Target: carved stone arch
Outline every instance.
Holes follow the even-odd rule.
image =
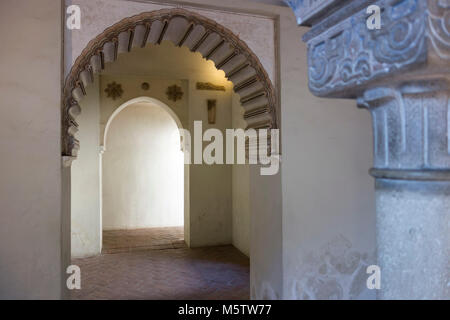
[[[65,82],[63,97],[62,124],[62,156],[76,157],[80,145],[74,135],[79,128],[75,120],[81,111],[79,103],[86,93],[86,86],[93,82],[95,73],[100,73],[105,67],[106,62],[111,62],[116,60],[119,53],[128,52],[134,47],[145,47],[146,43],[159,44],[164,40],[169,40],[179,47],[186,46],[193,52],[200,52],[203,57],[214,62],[217,69],[224,70],[226,77],[235,84],[233,90],[240,95],[240,101],[245,111],[244,118],[248,124],[247,128],[262,129],[278,129],[276,110],[277,97],[270,79],[257,57],[248,46],[228,29],[207,18],[195,13],[182,9],[176,8],[142,13],[132,17],[126,18],[106,29],[89,43],[76,60]]]

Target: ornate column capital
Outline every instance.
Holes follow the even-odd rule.
[[[388,86],[366,89],[357,101],[359,107],[367,108],[371,112],[373,127],[374,149],[374,168],[370,171],[374,177],[379,178],[409,180],[450,180],[450,128],[448,124],[450,117],[450,90],[449,81],[440,79],[412,82],[406,82],[398,86]]]
[[[304,39],[308,46],[308,68],[310,89],[316,96],[351,98],[362,96],[368,87],[380,86],[387,82],[391,85],[401,84],[405,81],[444,78],[450,75],[450,0],[355,0],[351,1],[331,0],[285,0],[293,9],[300,24],[312,26],[311,30],[305,34]],[[381,10],[381,29],[368,30],[367,23],[369,16],[366,9],[370,5],[378,5]]]
[[[450,180],[450,80],[450,0],[355,0],[351,1],[329,0],[286,0],[294,9],[300,24],[313,26],[303,37],[308,46],[309,88],[315,95],[323,97],[356,98],[360,107],[365,107],[372,113],[374,136],[374,168],[370,173],[377,178],[423,180]],[[367,21],[373,12],[367,13],[367,7],[377,5],[380,9],[381,29],[368,29]]]

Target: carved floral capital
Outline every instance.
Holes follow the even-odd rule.
[[[308,46],[308,58],[309,86],[314,95],[323,96],[352,98],[362,95],[366,88],[388,82],[390,85],[404,81],[447,77],[450,73],[450,0],[391,0],[369,1],[365,0],[339,1],[315,0],[317,1],[289,0],[301,23],[312,24],[312,29],[303,37]],[[381,29],[368,30],[367,20],[370,15],[365,11],[370,4],[378,5],[381,9]]]

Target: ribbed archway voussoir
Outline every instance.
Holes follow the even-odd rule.
[[[106,63],[115,61],[120,53],[129,52],[134,47],[145,47],[148,43],[159,44],[165,39],[180,47],[185,46],[194,52],[200,52],[204,58],[214,61],[217,68],[223,70],[227,78],[234,83],[234,91],[240,95],[242,105],[245,110],[244,117],[249,128],[278,128],[276,113],[276,102],[275,91],[267,74],[256,55],[249,49],[247,45],[229,30],[213,21],[197,14],[183,9],[166,9],[157,11],[143,13],[132,17],[126,18],[107,29],[89,43],[76,60],[65,82],[62,118],[62,126],[63,156],[76,157],[79,147],[79,143],[74,136],[79,128],[75,120],[81,111],[79,103],[86,94],[86,87],[94,81],[94,74],[99,73],[105,68]]]

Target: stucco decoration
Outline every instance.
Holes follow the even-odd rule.
[[[292,282],[292,297],[295,299],[317,299],[321,300],[338,299],[354,299],[363,298],[368,295],[366,283],[368,276],[366,270],[369,265],[374,264],[375,259],[373,254],[359,252],[353,249],[351,242],[342,235],[338,235],[319,250],[309,253],[298,268],[297,274],[302,277]]]
[[[225,86],[217,85],[213,84],[209,82],[197,82],[196,85],[197,90],[201,90],[220,91],[226,91],[226,90]]]
[[[279,296],[272,287],[270,283],[265,281],[263,282],[262,283],[260,289],[259,297],[256,299],[269,300],[279,300],[280,298]]]
[[[249,49],[247,45],[228,29],[207,18],[195,13],[179,8],[146,12],[125,19],[108,28],[89,43],[76,60],[65,82],[62,116],[62,154],[66,156],[76,156],[79,148],[79,143],[73,134],[78,126],[74,118],[81,112],[79,102],[86,93],[86,86],[93,81],[94,73],[98,73],[105,68],[106,63],[115,61],[119,53],[131,51],[132,47],[144,47],[147,43],[158,44],[165,40],[171,41],[178,46],[187,46],[192,52],[200,52],[202,56],[213,61],[218,69],[223,70],[228,78],[234,85],[234,91],[240,95],[242,105],[245,110],[244,117],[247,123],[248,128],[278,128],[276,113],[276,106],[277,100],[274,88],[267,74],[256,55]]]
[[[113,99],[114,100],[121,97],[123,93],[123,90],[121,84],[117,84],[116,82],[111,82],[113,83],[109,83],[104,91],[107,93],[107,97],[109,98],[109,97]]]
[[[175,102],[182,99],[184,92],[183,94],[182,88],[176,85],[171,85],[173,86],[169,86],[166,92],[168,99]]]
[[[263,280],[260,284],[256,286],[255,284],[251,286],[251,299],[254,300],[278,300],[280,299],[280,295],[274,290],[270,282]]]

